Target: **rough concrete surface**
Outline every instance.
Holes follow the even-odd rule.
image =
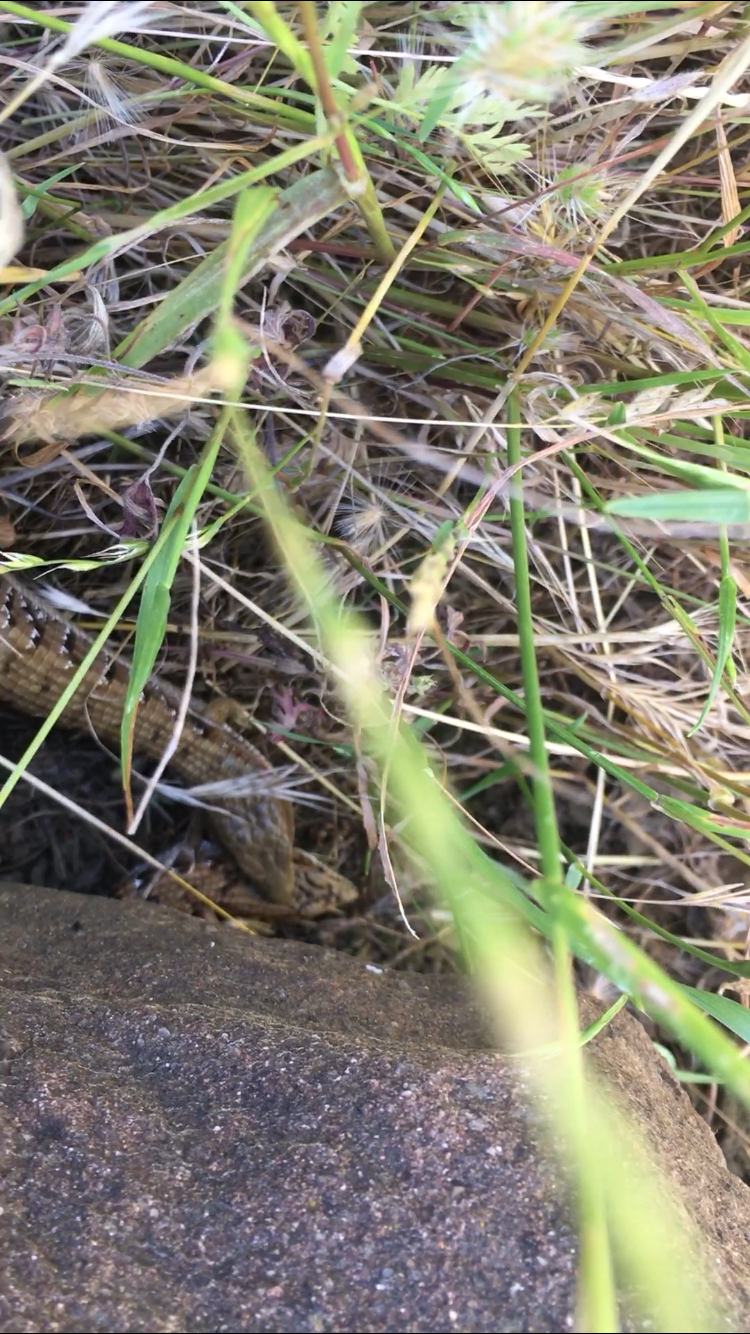
[[[540,1146],[538,1123],[513,1064],[491,1053],[486,1025],[463,985],[455,981],[373,973],[356,960],[311,947],[266,941],[142,905],[16,886],[0,886],[5,988],[5,1278],[0,1308],[1,1331],[479,1331],[571,1329],[574,1323],[576,1244],[555,1171]],[[711,1136],[633,1018],[623,1013],[595,1042],[597,1060],[644,1129],[701,1227],[739,1328],[750,1329],[750,1192],[727,1171]],[[597,1012],[584,997],[585,1022]]]

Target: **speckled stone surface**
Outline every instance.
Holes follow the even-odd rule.
[[[2,1331],[340,1331],[443,1331],[566,1330],[574,1327],[576,1247],[556,1177],[539,1145],[538,1124],[514,1069],[491,1052],[485,1023],[461,986],[448,980],[377,975],[356,961],[311,947],[260,941],[157,909],[49,891],[0,887],[5,959],[5,1276],[0,1317]],[[654,1055],[637,1022],[623,1015],[601,1044],[602,1064],[615,1066],[621,1086],[638,1083],[636,1111],[672,1139],[673,1176],[712,1198],[704,1224],[739,1312],[750,1313],[750,1295],[741,1288],[750,1237],[749,1192],[726,1171],[707,1131]]]

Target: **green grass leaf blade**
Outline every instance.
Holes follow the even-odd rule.
[[[29,221],[35,214],[40,202],[44,197],[54,186],[77,170],[77,164],[62,169],[48,178],[38,186],[30,187],[19,182],[19,192],[25,196],[20,208],[25,221]]]
[[[185,330],[214,314],[220,304],[229,241],[219,245],[165,298],[139,327],[116,351],[125,366],[135,369],[144,366],[184,334]],[[269,258],[280,251],[304,231],[345,203],[347,196],[341,180],[331,168],[312,173],[277,195],[276,206],[265,219],[262,230],[249,248],[240,272],[240,282],[245,283],[266,264]]]
[[[121,250],[177,222],[236,196],[241,190],[260,183],[268,176],[313,154],[330,141],[330,133],[314,138],[307,139],[262,165],[203,190],[199,190],[153,214],[146,220],[127,230],[97,241],[82,252],[63,261],[47,272],[43,279],[34,280],[0,303],[0,315],[8,314],[48,284],[66,277],[72,273],[98,263]]]
[[[327,38],[324,47],[324,59],[330,79],[335,82],[343,72],[356,73],[356,65],[348,53],[349,47],[356,45],[356,36],[363,6],[362,0],[330,0],[323,21],[322,36]]]
[[[724,996],[681,984],[681,988],[694,1004],[740,1038],[745,1043],[750,1043],[750,1011],[738,1002]]]
[[[188,533],[210,477],[223,436],[224,420],[223,414],[205,449],[202,460],[188,471],[175,492],[162,528],[163,540],[157,557],[149,570],[144,586],[137,618],[131,671],[121,724],[121,747],[124,790],[129,793],[135,720],[140,697],[154,668],[166,631],[171,598],[171,589]]]
[[[702,491],[660,491],[644,496],[618,498],[607,506],[607,512],[622,517],[645,518],[661,522],[693,521],[700,520],[724,526],[750,523],[750,494],[739,488],[715,485]]]
[[[452,69],[444,72],[443,77],[437,82],[432,96],[425,110],[418,134],[419,141],[424,142],[429,136],[450,104],[456,88],[462,77],[461,61],[453,65]]]
[[[247,7],[268,37],[288,59],[292,66],[311,88],[315,89],[316,83],[312,63],[308,52],[279,13],[271,0],[247,0]]]
[[[698,720],[688,735],[693,736],[700,730],[713,704],[721,684],[724,673],[731,658],[736,624],[736,611],[737,585],[731,574],[722,576],[719,599],[719,638],[715,666],[706,700]]]

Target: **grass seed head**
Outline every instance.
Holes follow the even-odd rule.
[[[576,66],[585,61],[584,37],[592,28],[580,15],[578,6],[565,2],[548,3],[543,0],[511,0],[507,3],[479,7],[471,26],[473,42],[466,61],[469,78],[467,97],[490,93],[525,103],[548,102],[565,86]]]

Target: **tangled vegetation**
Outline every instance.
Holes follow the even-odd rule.
[[[748,963],[750,576],[742,551],[750,530],[746,249],[749,30],[743,5],[715,3],[277,3],[27,5],[1,0],[0,310],[4,445],[0,539],[8,569],[55,571],[56,583],[101,608],[154,579],[165,594],[163,624],[138,626],[135,655],[148,672],[167,637],[166,671],[180,681],[192,626],[202,684],[251,708],[284,790],[298,803],[300,837],[363,888],[357,912],[315,928],[319,938],[395,968],[475,968],[495,1004],[505,1039],[524,1049],[561,1041],[561,1065],[540,1062],[539,1081],[563,1081],[560,1121],[577,1175],[582,1214],[601,1222],[584,1286],[588,1328],[613,1328],[608,1235],[647,1284],[651,1234],[614,1205],[624,1184],[596,1155],[597,1132],[615,1134],[592,1092],[585,1112],[572,978],[615,1005],[631,1000],[731,1147],[736,1167],[748,1171]],[[661,1329],[688,1316],[655,1263],[651,1308]],[[201,613],[190,612],[197,570]]]

